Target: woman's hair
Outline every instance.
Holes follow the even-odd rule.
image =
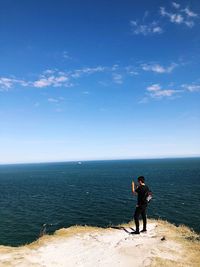
[[[139,176],[138,179],[139,182],[140,180],[143,184],[145,181],[145,180],[144,176]]]

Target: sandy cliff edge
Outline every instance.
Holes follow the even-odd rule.
[[[184,226],[177,227],[165,221],[148,220],[148,232],[138,235],[129,234],[133,231],[133,223],[111,228],[99,228],[84,226],[76,226],[56,231],[54,235],[46,235],[34,242],[25,246],[17,247],[0,246],[0,267],[8,267],[12,266],[23,267],[55,267],[53,266],[62,267],[104,267],[112,266],[116,267],[151,266],[200,266],[200,237],[188,228]]]

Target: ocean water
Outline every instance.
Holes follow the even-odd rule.
[[[38,238],[42,225],[46,223],[46,227],[47,233],[51,233],[60,228],[75,225],[88,225],[105,227],[111,225],[115,225],[132,221],[137,198],[131,194],[131,182],[134,177],[135,181],[139,175],[145,176],[146,182],[153,192],[154,196],[148,208],[148,217],[165,219],[177,225],[184,224],[194,229],[195,231],[200,232],[200,158],[186,158],[184,159],[165,159],[98,161],[89,161],[80,163],[76,162],[39,164],[3,165],[0,166],[0,245],[9,245],[16,246],[31,242]]]

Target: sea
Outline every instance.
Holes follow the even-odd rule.
[[[148,218],[153,218],[166,220],[176,225],[185,225],[200,233],[200,158],[178,158],[176,159],[116,160],[50,163],[30,164],[0,165],[0,245],[18,246],[32,242],[38,239],[39,235],[44,232],[51,234],[61,228],[76,225],[84,225],[104,227],[112,226],[133,221],[133,217],[136,203],[136,198],[131,191],[131,184],[132,180],[137,181],[138,176],[144,176],[147,184],[153,193],[153,198],[148,206]]]

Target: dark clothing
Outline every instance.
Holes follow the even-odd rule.
[[[146,201],[147,192],[149,192],[149,190],[148,186],[144,185],[141,185],[137,187],[135,191],[136,192],[138,193],[138,200],[137,202],[138,206],[147,205],[147,199]]]
[[[139,218],[140,214],[142,216],[143,224],[143,230],[146,230],[147,219],[146,216],[146,211],[147,205],[148,203],[146,199],[147,195],[147,192],[149,192],[149,190],[148,186],[144,185],[141,185],[136,188],[135,192],[137,192],[138,196],[136,209],[135,212],[134,217],[136,228],[136,232],[139,232]]]
[[[143,230],[146,230],[147,219],[146,218],[146,211],[147,205],[144,205],[140,206],[136,207],[136,208],[135,212],[134,217],[136,228],[136,232],[139,232],[139,218],[140,214],[141,214],[143,222]]]

